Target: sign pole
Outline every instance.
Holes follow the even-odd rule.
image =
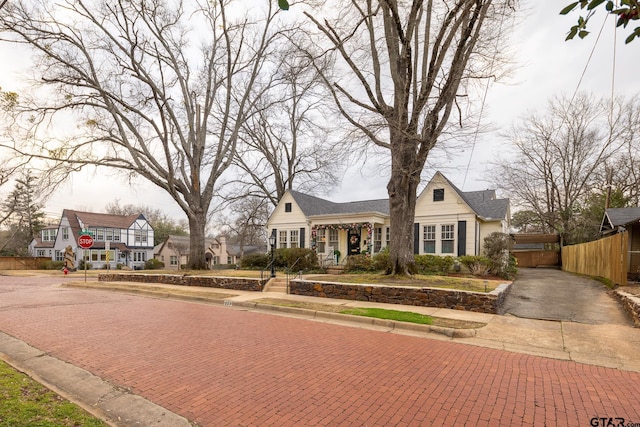
[[[87,249],[84,249],[84,278],[85,284],[87,281]]]

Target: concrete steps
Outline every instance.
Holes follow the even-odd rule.
[[[263,292],[272,292],[285,293],[286,295],[287,289],[287,281],[285,277],[276,277],[270,279],[263,290]]]

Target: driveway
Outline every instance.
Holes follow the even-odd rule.
[[[632,326],[631,322],[617,301],[607,293],[607,288],[600,282],[560,270],[544,268],[523,268],[518,270],[518,278],[514,282],[501,310],[501,314],[508,314],[522,318],[573,322],[591,324],[611,324]]]

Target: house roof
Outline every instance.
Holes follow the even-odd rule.
[[[612,208],[606,209],[602,229],[607,228],[605,222],[609,224],[611,229],[616,227],[621,226],[627,225],[631,223],[640,222],[640,207],[629,207],[625,208]]]
[[[388,199],[369,200],[340,203],[333,202],[320,198],[302,193],[290,189],[289,192],[305,215],[310,216],[340,214],[354,214],[368,212],[378,212],[387,215],[389,214],[389,203]]]
[[[495,190],[489,190],[491,189],[477,191],[463,192],[442,174],[438,172],[446,181],[458,194],[477,215],[485,219],[501,219],[507,216],[509,204],[509,199],[497,199]]]
[[[121,215],[77,211],[74,210],[64,209],[62,216],[67,218],[75,240],[77,239],[82,228],[81,223],[83,223],[85,227],[104,227],[122,229],[128,229],[136,220],[140,218],[144,219],[143,214]]]
[[[295,191],[289,189],[289,192],[305,215],[306,216],[346,214],[354,214],[370,212],[378,212],[389,216],[389,200],[385,199],[358,201],[342,203],[336,203],[320,198]],[[484,219],[503,219],[508,215],[509,199],[497,199],[495,190],[487,190],[464,192],[458,188],[442,174],[438,172],[446,181],[477,215]]]

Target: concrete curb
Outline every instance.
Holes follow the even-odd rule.
[[[79,406],[96,417],[103,420],[112,426],[164,426],[169,427],[192,426],[187,419],[149,401],[124,389],[111,384],[85,370],[55,358],[19,340],[4,333],[0,332],[0,352],[3,360],[15,368],[31,377],[53,391]]]

